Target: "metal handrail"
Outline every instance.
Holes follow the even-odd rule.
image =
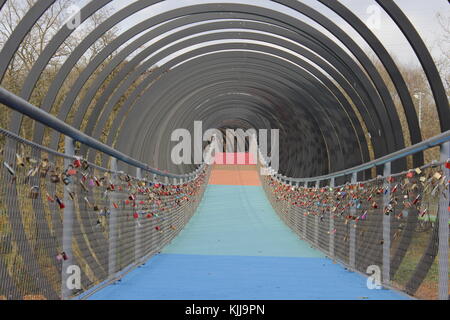
[[[444,143],[450,141],[450,129],[438,135],[411,146],[363,164],[326,175],[308,178],[292,178],[283,176],[277,173],[269,166],[269,170],[272,169],[273,175],[283,179],[285,182],[300,183],[304,183],[322,181],[344,176],[356,173],[391,162],[436,146],[442,145]],[[268,159],[265,159],[260,152],[260,157],[264,160],[266,165],[269,163]]]
[[[2,87],[0,87],[0,102],[8,107],[25,115],[59,132],[96,150],[109,155],[123,162],[141,169],[150,173],[165,177],[177,179],[184,179],[195,178],[204,165],[204,163],[193,173],[181,175],[166,173],[153,168],[148,165],[137,160],[97,140],[75,128],[69,125],[63,121],[14,94]]]

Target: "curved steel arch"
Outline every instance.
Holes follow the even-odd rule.
[[[281,153],[284,174],[306,176],[326,173],[369,160],[369,146],[363,126],[372,134],[375,155],[379,156],[402,148],[405,140],[394,103],[386,84],[367,55],[347,33],[323,14],[300,1],[278,0],[273,2],[296,11],[314,21],[327,31],[323,32],[296,18],[259,5],[220,3],[195,4],[164,12],[128,28],[94,58],[80,75],[61,106],[59,117],[64,120],[75,109],[74,125],[79,128],[87,116],[87,111],[94,110],[85,131],[98,137],[107,120],[111,120],[113,107],[125,96],[126,100],[107,137],[110,144],[118,136],[117,146],[142,159],[150,160],[149,154],[154,151],[153,162],[168,167],[172,166],[165,155],[171,150],[167,137],[173,129],[191,125],[196,118],[203,120],[206,128],[217,126],[221,129],[238,126],[282,129],[282,143],[289,144],[292,138],[286,134],[291,130],[300,141]],[[348,23],[372,49],[386,70],[399,96],[407,122],[411,144],[422,140],[416,112],[407,86],[396,64],[383,45],[362,21],[345,4],[332,0],[316,0]],[[409,19],[392,0],[376,0],[401,31],[419,59],[432,91],[442,132],[450,128],[450,109],[442,81],[430,53]],[[139,11],[165,1],[139,0],[128,5],[110,17],[85,38],[63,64],[44,99],[43,109],[54,111],[58,107],[55,102],[66,80],[80,59],[102,34]],[[56,0],[38,0],[19,23],[0,51],[0,81],[26,36]],[[21,89],[21,97],[29,100],[46,67],[58,49],[74,30],[62,26],[33,65]],[[88,20],[95,12],[109,4],[112,0],[97,0],[88,2],[81,10],[82,22]],[[145,73],[151,65],[188,48],[187,53],[174,57],[149,76]],[[395,252],[391,265],[391,276],[395,274],[405,254],[400,249]],[[20,131],[23,116],[14,113],[10,127],[14,133]],[[99,88],[107,82],[106,89],[93,107],[89,108]],[[78,105],[77,101],[88,79],[94,82]],[[108,57],[123,45],[119,53],[102,70],[98,70]],[[33,138],[42,143],[43,129],[38,123]],[[139,53],[139,47],[161,35],[165,36]],[[15,220],[14,228],[20,236],[24,234],[23,222]],[[410,238],[406,231],[398,248],[409,247]],[[22,254],[33,260],[34,256],[31,246],[25,245]],[[424,162],[420,153],[413,157],[415,167]],[[317,167],[301,168],[298,162],[313,162]],[[50,230],[44,222],[41,232],[50,237]],[[46,279],[38,270],[35,274],[41,284]],[[132,143],[126,140],[131,131],[137,138]],[[394,166],[394,172],[405,168],[406,162]],[[59,136],[54,135],[51,144],[56,148]],[[246,31],[230,32],[227,28],[237,28]],[[339,44],[328,37],[329,33],[338,39]],[[272,45],[287,48],[290,52],[280,50]],[[14,209],[8,208],[8,216],[14,215]],[[210,45],[209,41],[219,41],[223,44]],[[142,32],[138,38],[127,44],[130,39]],[[4,6],[6,0],[0,0],[0,11]],[[57,292],[49,292],[49,297],[57,297]],[[204,45],[194,50],[190,47]],[[12,197],[17,198],[15,189]]]
[[[161,136],[166,132],[161,132],[162,131],[158,130],[155,132],[160,132],[158,140],[158,136],[154,138],[157,140],[155,141],[156,147],[161,141]],[[159,119],[161,125],[159,126],[161,129],[162,130],[163,128],[166,129],[164,124],[170,119],[166,118],[163,118],[165,119]],[[239,87],[245,89],[245,82],[241,82]],[[225,91],[227,87],[221,87],[220,86],[220,90],[222,93],[224,89]],[[214,106],[212,103],[207,105],[211,108],[210,109],[214,108]],[[256,89],[255,88],[251,88],[250,92],[252,93],[252,91],[256,91]],[[240,113],[239,113],[235,115],[238,116],[244,116]],[[338,144],[338,140],[335,139],[334,141],[336,142],[336,147]],[[242,98],[243,101],[247,99],[243,98]],[[251,121],[251,119],[248,119],[248,121]],[[223,85],[221,84],[219,84],[219,86]],[[267,89],[268,89],[268,87],[264,88]],[[197,119],[200,120],[204,120],[202,119]],[[282,129],[283,129],[283,127],[279,128]],[[164,152],[161,153],[164,155]],[[232,88],[231,88],[232,90],[234,89]],[[215,108],[214,111],[215,113]],[[321,127],[323,126],[318,126]]]
[[[450,129],[450,109],[448,99],[441,78],[431,55],[419,34],[417,32],[412,24],[400,8],[392,1],[380,0],[376,0],[379,4],[393,20],[405,36],[411,46],[416,54],[424,70],[433,93],[437,108],[442,132]]]
[[[44,101],[44,105],[50,105],[54,100],[55,99],[51,97],[55,97],[56,93],[58,90],[56,89],[57,85],[56,86],[54,82],[51,87],[54,88],[50,90],[51,94],[47,95],[46,99]],[[65,64],[66,67],[64,68],[65,67],[61,68],[66,71],[62,72],[60,71],[58,78],[57,76],[58,82],[57,80],[56,84],[61,83],[66,76],[60,76],[63,74],[67,74],[67,73],[70,68],[67,67],[67,63],[67,60]],[[339,47],[338,47],[331,42],[329,42],[329,45],[334,46],[334,50],[339,50]],[[82,48],[77,48],[80,52],[84,46],[85,48],[87,44],[82,44],[84,45],[80,47]],[[302,25],[303,29],[305,29],[310,28],[306,25]],[[376,95],[372,93],[372,98],[376,100]],[[264,13],[265,10],[267,13],[267,10],[259,8],[257,9],[261,9]],[[350,59],[347,63],[351,63],[354,62]],[[365,83],[370,87],[369,82]],[[382,121],[382,124],[385,124],[385,121]],[[71,61],[71,58],[67,59]],[[369,92],[373,92],[370,89]],[[389,143],[390,140],[386,141]],[[250,7],[254,8],[251,6],[250,6]],[[381,110],[378,111],[381,112]],[[247,6],[242,6],[245,7]]]
[[[0,82],[2,81],[7,68],[13,57],[19,48],[22,42],[28,33],[48,8],[52,5],[54,1],[48,1],[40,0],[31,8],[21,20],[5,43],[0,53]]]
[[[218,128],[222,125],[216,126],[212,124],[220,123],[219,119],[223,120],[224,112],[225,107],[215,105],[214,108],[215,110],[213,115],[209,117],[204,117],[201,113],[197,116],[193,116],[188,110],[182,110],[183,115],[179,115],[185,118],[187,123],[188,118],[192,120],[190,123],[200,119],[208,119],[205,121],[203,121],[204,128]],[[262,119],[255,120],[255,113],[261,113],[263,114],[258,114],[258,117],[266,116],[267,119],[271,115],[266,115],[262,112],[260,107],[262,102],[239,101],[241,105],[246,107],[246,114],[253,111],[252,118],[253,127],[262,127],[257,123],[263,123]],[[177,172],[182,172],[186,170],[186,168],[176,167],[171,164],[167,167],[171,170],[177,170]],[[239,119],[248,122],[248,118],[245,114],[234,115],[234,119]],[[164,152],[170,153],[169,146],[161,149],[160,155],[166,153]],[[177,126],[175,122],[172,127],[181,128],[184,126],[181,124]],[[152,135],[152,131],[148,130],[147,135]],[[267,127],[267,120],[264,124],[264,127]],[[227,103],[232,103],[232,100],[228,100]],[[161,161],[158,162],[159,159],[157,159],[156,163],[161,163]],[[151,145],[147,143],[144,145],[148,146]],[[162,160],[167,162],[167,158]],[[145,138],[144,136],[144,141],[148,141]],[[167,140],[167,144],[171,143]],[[275,123],[275,120],[271,121]],[[191,166],[187,166],[188,169]]]
[[[398,118],[386,86],[368,58],[350,37],[329,19],[314,9],[298,1],[280,0],[275,2],[301,13],[318,23],[339,39],[353,54],[368,74],[369,78],[365,77],[359,68],[353,63],[353,59],[339,54],[330,55],[326,61],[336,68],[344,58],[343,65],[355,72],[356,79],[362,82],[354,84],[351,74],[344,74],[344,79],[348,80],[350,88],[354,86],[368,101],[363,105],[373,113],[379,105],[384,107],[378,109],[381,125],[386,125],[383,135],[394,135],[395,141],[393,145],[387,147],[387,151],[398,148],[403,144]],[[174,12],[180,13],[179,17],[188,19],[193,15],[201,13],[206,17],[220,12],[255,15],[260,15],[260,19],[265,19],[272,28],[277,25],[300,35],[304,35],[304,41],[310,40],[315,49],[321,49],[326,53],[331,49],[339,50],[338,46],[320,32],[292,17],[283,15],[270,9],[258,6],[223,3],[221,4],[197,4],[181,8],[159,15],[161,23],[168,23],[166,19]],[[395,64],[383,46],[368,28],[345,6],[330,0],[318,0],[350,24],[372,48],[388,71],[399,94],[408,123],[412,143],[421,139],[417,119],[410,95],[402,77]],[[448,104],[440,77],[428,51],[413,26],[397,5],[389,1],[376,0],[399,27],[413,48],[423,66],[434,95],[442,129],[448,128],[450,115]],[[58,81],[52,83],[52,88],[46,98],[44,105],[51,107],[54,103],[49,103],[64,81],[77,59],[77,55],[82,54],[99,35],[136,12],[162,1],[146,1],[131,3],[108,19],[86,38],[64,64],[59,73]],[[28,32],[43,14],[55,1],[40,0],[30,10],[14,31],[0,53],[0,76],[3,76],[5,70],[18,47]],[[45,54],[41,55],[28,76],[22,95],[29,97],[40,74],[58,47],[73,31],[63,26],[45,50]],[[82,22],[111,1],[102,0],[88,3],[82,10]],[[379,138],[382,142],[390,144],[391,140],[387,136]],[[95,58],[97,63],[103,61],[103,55]],[[421,163],[421,156],[415,158],[415,164]],[[72,109],[73,103],[67,103],[68,110]],[[0,9],[4,5],[5,1],[0,1]],[[87,78],[79,78],[80,83]],[[343,102],[341,95],[338,100]]]
[[[122,73],[116,78],[120,78],[125,74]],[[306,53],[308,51],[304,50],[302,52]],[[97,86],[98,85],[94,86],[97,87]],[[115,87],[113,86],[112,86],[113,88]],[[105,100],[101,101],[104,102],[104,101]]]
[[[160,105],[162,110],[165,106],[161,103],[158,102],[158,100],[155,100],[155,105],[156,103],[159,107]],[[163,95],[165,94],[159,89],[157,87],[154,91],[162,94]],[[140,112],[139,111],[140,119],[143,121],[142,113]],[[150,98],[143,96],[142,100],[147,100]],[[334,145],[338,146],[340,144],[336,141],[334,141]],[[210,79],[206,79],[205,82],[208,83],[212,81]],[[193,89],[188,87],[186,91],[188,92],[192,90]],[[160,119],[155,119],[154,122],[159,122],[162,120]],[[132,123],[135,121],[132,119],[130,119],[130,123]],[[195,83],[201,83],[201,81],[195,81]],[[156,109],[155,111],[156,115],[158,112]],[[254,83],[258,82],[255,79]],[[185,93],[181,93],[182,97],[184,94]],[[270,75],[270,73],[267,73],[267,75]],[[276,89],[279,91],[282,89]],[[273,94],[274,97],[277,94]],[[156,130],[157,133],[160,130]],[[220,78],[220,73],[219,75],[219,80]],[[175,75],[174,77],[176,78],[177,76]],[[299,89],[297,90],[301,90],[303,89]],[[138,126],[136,127],[140,127],[141,128],[142,127]],[[179,88],[178,85],[177,88]],[[170,101],[169,104],[171,104]],[[167,81],[170,82],[172,81]]]
[[[142,72],[144,72],[145,69],[146,71],[146,67],[143,65],[144,66],[140,66]],[[122,78],[123,74],[121,74],[116,78]],[[153,63],[146,63],[147,66],[149,66]],[[110,88],[112,89],[115,87],[113,86]],[[116,95],[116,99],[118,97],[117,93]],[[307,52],[305,49],[303,52]],[[150,61],[155,61],[155,59],[154,59]],[[319,72],[316,72],[316,74],[319,74]],[[325,79],[327,78],[323,77],[321,78]],[[104,100],[101,100],[101,102],[104,102]],[[111,104],[109,104],[110,106],[111,108]],[[134,76],[136,77],[139,75]],[[97,114],[96,112],[93,113]],[[327,67],[325,66],[324,66],[325,68]],[[127,83],[130,84],[130,83],[131,82]],[[163,53],[162,55],[164,55]],[[113,102],[112,104],[114,104]],[[105,94],[106,96],[106,93]],[[100,104],[100,101],[99,102]]]
[[[234,101],[227,97],[223,97],[221,100],[220,98],[218,102],[213,101],[209,101],[208,104],[210,107],[209,109],[213,111],[209,113],[217,116],[218,109],[216,108],[220,108],[222,104],[226,105],[227,109],[233,109],[228,105],[233,102],[235,102]],[[184,111],[186,115],[186,123],[189,123],[190,120],[193,122],[195,120],[203,119],[212,120],[210,121],[204,121],[204,124],[207,129],[208,127],[208,123],[214,123],[213,120],[214,118],[211,116],[202,115],[202,113],[208,112],[210,110],[205,110],[201,113],[196,116],[198,117],[195,117],[191,114],[193,113],[189,114],[189,109],[183,109],[186,111]],[[242,106],[240,105],[246,106],[252,103],[252,101],[248,101],[241,98],[241,101],[235,100],[237,106]],[[328,155],[324,152],[322,159],[322,161],[315,162],[315,164],[319,164],[322,162],[326,162],[326,167],[322,170],[324,171],[317,171],[320,172],[327,171],[328,169],[328,161],[323,161],[323,159],[327,159]],[[266,128],[279,128],[286,131],[289,128],[285,128],[279,125],[278,126],[276,122],[271,125],[266,125]],[[304,138],[313,135],[313,130],[306,132],[303,138],[298,140],[297,142],[300,141],[308,141],[308,139]],[[287,171],[291,166],[289,166],[289,162],[287,161],[285,162],[281,161],[281,163],[285,163],[284,164],[282,169]],[[239,117],[241,118],[246,116],[240,113],[235,113],[234,117]],[[217,121],[213,127],[213,128],[220,127],[221,123],[220,121]],[[161,161],[167,161],[167,159],[165,159],[161,156],[160,155],[159,163],[161,163]],[[286,157],[284,152],[280,154],[281,160]],[[323,148],[324,144],[315,144],[315,146],[319,147],[319,146]],[[315,123],[313,119],[312,118],[308,124],[312,124]],[[300,174],[297,172],[293,172],[293,176],[298,175]],[[255,128],[261,128],[261,126],[254,125]],[[162,139],[158,139],[155,143],[159,143]],[[261,113],[261,110],[255,109],[259,113]],[[306,126],[301,126],[305,129],[309,128]],[[284,159],[286,160],[290,160],[294,161],[296,159]],[[182,123],[177,127],[183,127]],[[245,120],[250,121],[247,117]],[[285,141],[282,141],[281,144],[285,143]],[[172,127],[173,128],[175,127],[175,123]],[[302,153],[299,153],[299,158],[301,154]],[[254,106],[257,103],[253,103]],[[167,128],[168,131],[171,128]],[[293,151],[290,148],[289,151]],[[164,154],[164,151],[162,151],[162,154]],[[311,170],[311,167],[307,168]],[[191,115],[190,119],[188,116]],[[286,136],[284,135],[282,134],[282,136]],[[303,162],[306,162],[306,158],[305,161]],[[317,155],[317,153],[314,154]],[[246,107],[249,108],[251,107]]]
[[[388,73],[399,95],[404,111],[405,116],[408,123],[411,144],[419,143],[422,139],[417,115],[414,104],[405,81],[396,64],[386,49],[370,29],[354,14],[346,7],[337,1],[329,0],[317,0],[336,13],[357,31],[360,35],[369,45],[378,57]],[[418,153],[414,155],[413,154],[414,166],[420,166],[423,162],[423,153]]]
[[[114,131],[118,128],[114,127],[114,130],[111,131]],[[185,73],[188,74],[190,73]],[[120,116],[119,118],[121,118]]]

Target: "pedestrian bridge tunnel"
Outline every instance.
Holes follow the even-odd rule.
[[[0,239],[12,247],[20,237],[33,238],[28,232],[34,227],[58,240],[49,244],[34,244],[50,257],[57,249],[63,262],[64,213],[55,209],[50,225],[39,215],[60,200],[74,201],[74,209],[90,213],[85,217],[75,215],[74,234],[79,245],[71,249],[79,264],[92,267],[82,269],[88,276],[84,288],[108,279],[108,265],[115,275],[137,256],[156,251],[178,233],[199,205],[211,169],[197,164],[174,165],[171,152],[176,143],[170,140],[174,131],[184,127],[195,137],[194,122],[201,122],[203,131],[210,129],[254,129],[279,130],[279,173],[281,177],[311,178],[328,175],[381,158],[450,129],[450,113],[447,93],[434,59],[412,20],[398,1],[377,0],[361,3],[330,0],[228,1],[158,1],[154,0],[122,1],[102,0],[86,1],[78,8],[70,1],[35,0],[28,6],[14,1],[0,0],[0,12],[5,20],[4,37],[0,47],[1,115],[4,152],[2,157],[8,168],[2,179],[17,178],[3,190],[3,199],[13,199],[6,205]],[[81,179],[81,190],[92,192],[73,200],[74,192],[61,185],[40,186],[40,194],[30,202],[19,200],[24,193],[19,183],[30,184],[28,171],[20,178],[21,163],[17,157],[36,158],[41,170],[44,160],[55,164],[48,174],[74,164],[57,152],[68,152],[66,137],[72,132],[57,121],[44,123],[30,113],[17,111],[22,102],[28,102],[86,135],[78,139],[74,155],[86,160],[92,171],[71,180]],[[433,134],[421,129],[415,89],[371,22],[374,17],[389,25],[409,48],[420,67],[433,109]],[[156,208],[164,207],[170,217],[162,227],[157,223],[150,228],[168,228],[167,237],[157,232],[139,240],[133,218],[126,227],[111,234],[111,222],[101,222],[113,210],[130,210],[131,214],[159,216]],[[196,171],[195,179],[169,180],[157,174],[150,175],[150,186],[159,191],[147,200],[146,182],[138,182],[148,173],[124,161],[113,162],[105,149],[89,147],[86,136],[97,140],[126,156],[161,172],[182,176]],[[278,194],[282,188],[295,185],[286,181],[263,177],[263,186],[276,210],[294,230],[304,218],[283,217],[286,207],[308,202]],[[0,251],[0,276],[8,279],[9,288],[0,286],[0,296],[23,298],[17,275],[11,275],[9,257],[15,250]],[[391,160],[390,175],[425,165],[424,148]],[[28,294],[43,295],[47,298],[61,297],[58,288],[46,275]],[[52,258],[38,260],[39,268],[24,260],[22,267],[25,275],[61,268]],[[346,229],[347,223],[330,230],[314,229],[315,219],[304,221],[306,230],[324,235]],[[359,171],[353,182],[371,179],[384,172],[379,165],[376,172],[369,167]],[[100,191],[92,191],[96,183],[110,193],[122,192],[126,199],[101,198]],[[119,171],[123,187],[119,192],[107,181]],[[36,212],[30,221],[13,218],[29,207]],[[351,175],[342,175],[333,180],[336,186],[350,182]],[[147,241],[153,243],[136,254],[130,247]],[[18,251],[34,256],[32,240]],[[411,242],[411,235],[401,241],[405,253]],[[21,17],[6,19],[15,6]],[[122,255],[112,262],[108,257],[117,249]],[[121,207],[121,200],[137,205],[132,208]],[[366,19],[363,14],[368,8],[376,14]],[[329,179],[320,181],[317,187],[331,185]],[[177,220],[176,212],[184,212],[185,218]],[[104,228],[100,234],[93,229],[97,224]],[[392,258],[400,265],[402,253]],[[31,179],[46,179],[45,175],[33,175]],[[58,26],[47,24],[53,19],[60,22]],[[374,224],[382,227],[382,215]],[[284,207],[273,203],[287,200]],[[127,231],[131,241],[122,240]],[[51,32],[44,33],[42,26],[47,26]],[[67,212],[67,201],[60,209]],[[118,247],[111,248],[112,238]],[[104,215],[97,222],[99,212]]]

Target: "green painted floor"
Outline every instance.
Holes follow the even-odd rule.
[[[322,253],[313,249],[305,242],[299,240],[296,234],[285,225],[274,212],[261,187],[255,186],[231,186],[209,185],[205,193],[204,200],[190,222],[173,242],[164,249],[162,253],[181,254],[219,255],[260,256],[289,257],[325,257]]]

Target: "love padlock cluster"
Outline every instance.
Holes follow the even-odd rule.
[[[39,178],[43,180],[48,179],[50,182],[55,184],[62,183],[67,186],[73,183],[73,177],[77,175],[79,171],[86,171],[90,168],[88,162],[79,158],[75,159],[72,164],[63,170],[60,170],[56,165],[52,163],[46,158],[39,160],[17,153],[15,157],[16,161],[15,166],[11,163],[3,162],[4,166],[11,177],[11,183],[16,183],[18,176],[24,177],[23,183],[28,184],[34,178]],[[57,194],[51,195],[46,191],[46,197],[49,202],[57,203],[62,210],[66,207],[62,200],[62,196]],[[36,199],[39,197],[41,188],[38,182],[37,184],[30,186],[29,193],[29,197],[32,199]],[[74,193],[70,192],[71,197],[74,198]]]
[[[181,207],[188,203],[197,201],[195,197],[199,192],[201,187],[205,181],[205,172],[202,172],[196,179],[190,182],[176,185],[168,185],[131,178],[128,176],[123,176],[119,179],[126,184],[111,187],[127,194],[121,200],[112,203],[115,209],[126,209],[131,212],[130,216],[135,220],[138,227],[142,227],[141,221],[145,219],[156,219],[157,223],[154,229],[160,232],[165,232],[160,224],[167,219],[164,214]],[[176,226],[171,225],[168,227],[172,230],[176,230]]]
[[[70,160],[70,164],[63,168],[58,167],[47,159],[38,160],[16,153],[15,163],[3,162],[4,167],[11,178],[11,183],[19,183],[23,185],[30,185],[28,197],[34,200],[40,199],[55,204],[61,211],[67,207],[65,201],[79,202],[80,208],[97,213],[97,221],[96,226],[100,228],[105,227],[108,219],[112,214],[124,214],[135,221],[138,227],[142,227],[141,220],[146,219],[153,219],[157,222],[150,225],[158,232],[166,232],[162,223],[166,220],[165,213],[173,212],[187,204],[195,202],[200,191],[206,180],[206,170],[204,170],[193,180],[175,185],[171,185],[137,178],[123,173],[113,173],[95,168],[82,158],[77,158]],[[64,253],[57,253],[57,261],[65,261],[69,257]],[[177,225],[167,225],[168,230],[177,231]],[[61,189],[68,193],[69,198],[64,199]],[[50,194],[50,190],[58,190]]]
[[[412,211],[421,218],[430,214],[429,204],[438,201],[440,195],[448,200],[449,177],[445,176],[441,166],[437,166],[426,169],[417,168],[401,174],[385,178],[381,177],[363,183],[349,184],[338,187],[332,187],[310,188],[287,185],[267,176],[267,183],[272,189],[276,202],[285,202],[288,208],[297,207],[304,216],[318,216],[322,222],[326,216],[332,219],[344,219],[346,225],[353,220],[353,227],[357,227],[358,222],[366,220],[370,214],[378,214],[391,215],[400,220],[404,219],[407,214]],[[443,165],[446,169],[450,168],[450,160]],[[328,234],[333,234],[337,230],[329,230]],[[284,208],[283,213],[287,214],[288,209]]]

